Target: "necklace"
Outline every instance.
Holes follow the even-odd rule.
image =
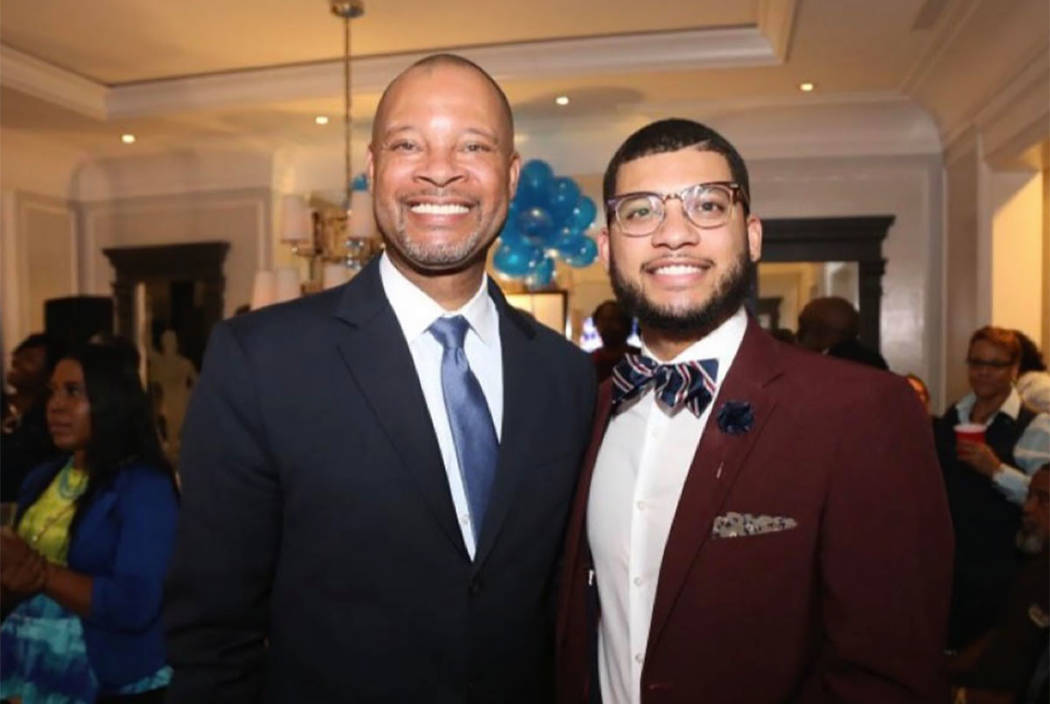
[[[86,487],[82,477],[77,479],[75,487],[71,481],[73,466],[71,461],[59,473],[57,490],[61,498],[69,500],[75,500],[81,495]]]

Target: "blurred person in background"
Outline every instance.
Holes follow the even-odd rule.
[[[61,344],[45,334],[37,333],[29,336],[15,348],[5,380],[10,392],[5,394],[3,407],[2,438],[0,442],[0,501],[11,502],[16,500],[20,486],[28,472],[56,452],[45,423],[45,406],[48,382],[52,371],[62,352]]]
[[[628,353],[639,353],[639,349],[627,343],[632,330],[632,319],[615,300],[607,300],[600,304],[591,316],[602,341],[602,346],[590,353],[595,366],[598,383],[600,383],[610,376],[615,365]]]
[[[957,704],[1025,704],[1048,701],[1047,654],[1050,613],[1050,464],[1045,464],[1033,474],[1022,513],[1022,526],[1015,541],[1024,563],[1008,593],[1003,595],[1002,607],[994,627],[951,661],[950,666]]]
[[[1015,330],[1021,349],[1021,353],[1016,384],[1018,392],[1025,403],[1041,413],[1050,413],[1050,373],[1041,352],[1033,340],[1019,330]]]
[[[172,470],[162,455],[142,384],[121,351],[110,346],[90,345],[59,360],[52,375],[46,409],[48,430],[62,457],[33,469],[22,486],[13,530],[5,527],[0,534],[0,580],[4,609],[12,608],[0,627],[0,698],[28,702],[160,702],[172,671],[166,664],[160,614],[163,579],[174,542],[177,502]]]
[[[809,301],[799,314],[798,344],[805,348],[834,357],[845,359],[884,370],[888,369],[887,363],[878,351],[870,349],[859,340],[859,313],[852,303],[841,297],[819,297]]]
[[[1029,490],[1030,475],[1050,459],[1050,416],[1025,406],[1015,387],[1021,352],[1017,335],[1011,330],[987,326],[972,334],[966,360],[971,391],[935,422],[935,434],[956,535],[956,559],[948,647],[961,650],[987,631],[994,621],[998,607],[1019,566],[1014,541],[1021,524],[1021,509]],[[984,442],[956,440],[955,426],[963,423],[983,426]]]

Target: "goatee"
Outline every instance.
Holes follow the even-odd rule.
[[[750,259],[746,247],[717,284],[709,300],[692,309],[679,309],[668,306],[659,306],[647,299],[641,289],[621,276],[614,259],[610,261],[610,278],[612,287],[617,299],[628,314],[638,319],[640,327],[653,329],[674,337],[685,339],[701,339],[714,330],[737,311],[747,298],[756,274],[757,264]]]

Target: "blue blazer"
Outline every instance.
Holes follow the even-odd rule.
[[[109,487],[95,496],[80,517],[71,538],[67,561],[70,568],[93,577],[91,614],[81,618],[88,656],[103,691],[128,684],[155,672],[166,663],[163,633],[160,618],[163,582],[173,548],[177,514],[177,497],[170,478],[153,467],[137,464],[123,469]],[[60,462],[48,462],[34,469],[23,483],[19,499],[20,514],[38,499],[67,460],[63,458]]]

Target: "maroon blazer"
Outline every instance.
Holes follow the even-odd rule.
[[[685,482],[663,556],[641,684],[643,703],[697,702],[754,704],[836,702],[883,704],[948,701],[942,658],[950,591],[953,541],[945,494],[927,416],[903,378],[777,343],[750,320],[741,347],[724,383]],[[610,383],[602,385],[592,441],[585,460],[568,529],[557,628],[559,703],[576,704],[590,701],[592,619],[588,619],[590,555],[586,533],[586,513],[592,470],[610,415]],[[728,512],[792,518],[795,528],[741,537],[711,537],[715,518]],[[727,400],[750,402],[755,417],[749,431],[731,436],[719,429],[717,410]]]

